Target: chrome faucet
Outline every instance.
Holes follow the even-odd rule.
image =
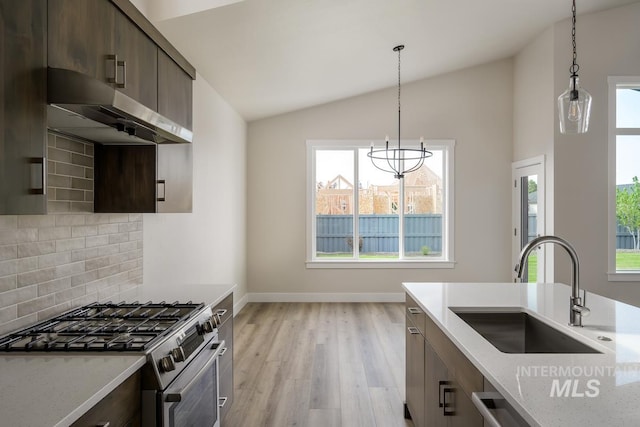
[[[520,253],[519,260],[514,269],[517,273],[517,277],[522,280],[523,273],[530,253],[539,246],[546,243],[554,243],[559,245],[565,249],[571,258],[572,264],[572,281],[571,285],[572,291],[570,299],[570,315],[569,326],[582,326],[582,317],[589,315],[590,311],[586,306],[586,291],[583,290],[584,298],[580,298],[579,273],[579,262],[578,257],[573,247],[565,240],[559,237],[549,235],[547,236],[541,236],[534,239],[525,246]]]

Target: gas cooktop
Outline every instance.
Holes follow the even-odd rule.
[[[0,338],[0,351],[116,351],[147,352],[182,323],[203,310],[206,305],[189,302],[185,303],[150,303],[123,303],[95,303],[71,310],[58,316]]]

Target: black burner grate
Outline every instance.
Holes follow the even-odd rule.
[[[14,333],[0,339],[0,351],[135,351],[140,352],[148,350],[159,340],[173,330],[176,326],[204,308],[204,304],[184,303],[151,303],[126,303],[95,303],[72,310],[51,319]]]

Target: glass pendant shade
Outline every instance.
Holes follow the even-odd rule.
[[[569,88],[558,97],[558,106],[560,129],[561,134],[577,134],[586,133],[588,130],[592,98],[590,94],[584,89],[579,86],[579,78],[571,76],[570,81]]]

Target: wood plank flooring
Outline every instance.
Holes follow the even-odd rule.
[[[296,426],[301,427],[411,427],[412,423],[403,419],[405,348],[404,336],[405,319],[403,303],[250,303],[235,317],[234,332],[234,374],[235,402],[222,424],[226,427]]]

